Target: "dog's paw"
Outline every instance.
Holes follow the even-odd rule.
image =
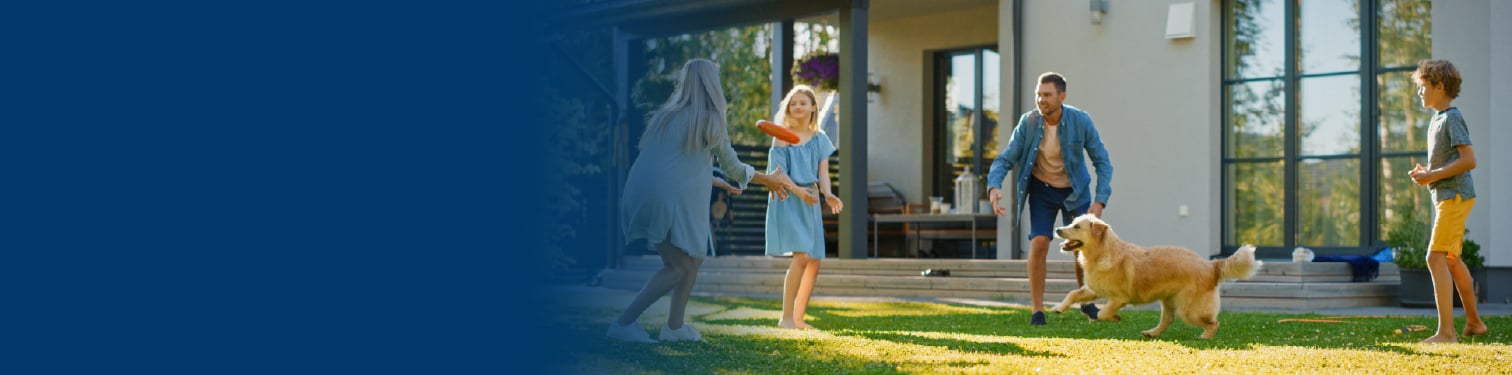
[[[1142,331],[1142,335],[1149,338],[1154,338],[1159,336],[1162,332],[1160,332],[1155,329],[1152,329],[1148,330]]]
[[[1106,312],[1098,315],[1098,320],[1112,322],[1120,322],[1122,317],[1118,314],[1111,314]]]
[[[1062,313],[1068,308],[1064,305],[1056,305],[1049,310],[1052,312],[1058,314]]]

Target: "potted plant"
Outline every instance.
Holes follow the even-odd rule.
[[[1393,262],[1398,266],[1400,274],[1400,285],[1398,291],[1399,305],[1411,307],[1435,307],[1434,289],[1431,275],[1427,269],[1426,259],[1428,243],[1431,235],[1431,227],[1424,221],[1418,221],[1410,210],[1406,215],[1392,223],[1387,230],[1386,242],[1393,250]],[[1486,301],[1485,278],[1483,258],[1479,253],[1480,247],[1474,240],[1465,239],[1462,245],[1461,259],[1470,271],[1475,283],[1475,293],[1478,301]],[[1460,297],[1456,288],[1453,300],[1455,306],[1461,306]]]

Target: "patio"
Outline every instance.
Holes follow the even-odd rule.
[[[955,298],[1026,303],[1030,300],[1026,264],[1024,260],[952,259],[887,259],[826,259],[814,291],[816,297],[864,297]],[[1317,309],[1383,306],[1395,306],[1399,275],[1395,264],[1381,264],[1378,278],[1367,282],[1351,282],[1351,271],[1347,263],[1293,263],[1282,260],[1268,260],[1260,272],[1250,280],[1224,283],[1221,287],[1222,303],[1225,308],[1256,308],[1307,311]],[[779,296],[788,262],[787,258],[758,256],[720,256],[704,261],[694,292],[715,295],[765,297]],[[610,289],[638,291],[662,264],[655,255],[631,255],[622,260],[623,268],[602,270],[597,277],[597,285]],[[1053,260],[1047,263],[1047,278],[1044,300],[1048,303],[1057,303],[1076,285],[1071,261]],[[928,269],[952,271],[948,277],[925,277],[919,273]]]

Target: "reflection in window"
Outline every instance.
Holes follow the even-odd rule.
[[[972,123],[975,119],[976,105],[975,96],[977,79],[975,73],[975,55],[971,53],[950,56],[945,94],[945,109],[947,114],[946,141],[947,162],[959,165],[964,161],[969,162],[973,156],[973,128]]]
[[[985,128],[984,143],[982,150],[984,155],[983,159],[989,162],[996,158],[999,149],[997,141],[999,129],[1000,92],[999,88],[1000,76],[1000,56],[995,50],[983,50],[983,87],[982,102],[984,119],[983,124]],[[984,175],[983,171],[977,172]]]
[[[1300,91],[1298,108],[1300,113],[1301,147],[1301,155],[1318,155],[1358,154],[1360,145],[1360,109],[1359,91],[1360,79],[1358,75],[1344,75],[1302,79],[1299,85]]]
[[[1226,74],[1231,78],[1279,77],[1283,75],[1284,55],[1286,45],[1284,31],[1284,4],[1279,0],[1241,0],[1230,3],[1230,16],[1227,23],[1230,31],[1229,55],[1233,57],[1227,65]]]
[[[1228,227],[1225,231],[1228,236],[1224,242],[1230,244],[1253,244],[1257,246],[1284,246],[1283,235],[1284,183],[1284,161],[1258,163],[1236,163],[1225,166],[1227,177],[1234,188],[1225,205]]]
[[[1231,156],[1239,158],[1262,157],[1278,157],[1284,155],[1283,130],[1285,122],[1284,115],[1284,84],[1279,80],[1243,83],[1229,86],[1231,106],[1230,130],[1227,149]]]
[[[1380,203],[1376,211],[1378,226],[1383,236],[1392,224],[1407,217],[1409,211],[1415,211],[1418,225],[1428,227],[1433,207],[1430,197],[1421,186],[1416,185],[1407,174],[1416,163],[1427,164],[1425,155],[1380,158],[1378,173]]]
[[[1408,76],[1419,60],[1429,57],[1431,50],[1431,0],[1225,0],[1224,5],[1224,128],[1224,245],[1228,250],[1248,242],[1289,251],[1290,246],[1332,247],[1353,254],[1365,253],[1380,245],[1386,227],[1402,213],[1422,208],[1427,194],[1403,175],[1422,154],[1427,122],[1432,113],[1422,109]],[[1362,12],[1376,12],[1375,25],[1361,25]],[[1362,61],[1361,51],[1373,51],[1376,61]]]
[[[1431,0],[1378,0],[1378,68],[1383,72],[1376,75],[1378,116],[1378,145],[1381,156],[1377,158],[1377,207],[1374,213],[1379,239],[1384,239],[1393,223],[1412,217],[1420,228],[1428,225],[1431,218],[1432,204],[1426,191],[1412,182],[1406,174],[1416,163],[1425,163],[1427,127],[1433,112],[1422,107],[1410,77],[1417,61],[1431,57]]]
[[[939,53],[937,60],[940,98],[936,117],[939,127],[937,131],[934,182],[935,195],[945,197],[948,202],[954,199],[954,181],[970,166],[980,184],[978,191],[985,194],[985,169],[1000,150],[996,141],[998,125],[1000,59],[997,52],[989,48],[974,48]]]
[[[1380,150],[1384,153],[1418,151],[1426,150],[1426,134],[1429,122],[1434,113],[1430,110],[1423,108],[1415,90],[1415,85],[1411,80],[1411,71],[1401,71],[1381,74],[1377,76],[1378,93],[1377,102],[1380,108],[1378,121],[1380,130],[1379,139]]]
[[[1359,15],[1352,3],[1359,0],[1309,0],[1301,2],[1299,34],[1301,41],[1298,52],[1301,62],[1301,74],[1307,74],[1359,70],[1359,54],[1360,48]]]
[[[1380,68],[1414,66],[1419,60],[1428,58],[1431,54],[1431,0],[1377,0],[1379,4],[1378,22],[1379,44],[1378,59]]]
[[[1299,163],[1298,182],[1299,215],[1298,222],[1298,243],[1308,246],[1359,246],[1360,211],[1359,159],[1333,159],[1329,160],[1305,160]]]

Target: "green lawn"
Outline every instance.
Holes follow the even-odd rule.
[[[989,307],[913,302],[817,302],[810,307],[808,322],[821,330],[795,331],[775,328],[781,305],[776,299],[696,298],[688,311],[692,325],[703,333],[706,343],[639,344],[619,342],[602,335],[628,299],[579,301],[555,310],[549,327],[577,340],[551,350],[569,355],[557,368],[574,373],[707,373],[736,374],[811,373],[1243,373],[1512,373],[1512,316],[1485,317],[1492,333],[1445,345],[1416,344],[1431,334],[1436,321],[1429,317],[1337,317],[1360,324],[1277,322],[1289,318],[1328,318],[1324,316],[1223,311],[1216,340],[1199,340],[1200,329],[1177,321],[1160,339],[1145,339],[1139,332],[1157,324],[1158,311],[1122,311],[1122,323],[1090,322],[1079,313],[1048,314],[1049,326],[1028,327],[1028,309],[1020,307]],[[667,299],[661,299],[639,321],[655,337],[665,318]],[[1391,331],[1409,325],[1426,325],[1429,330],[1396,335]]]

